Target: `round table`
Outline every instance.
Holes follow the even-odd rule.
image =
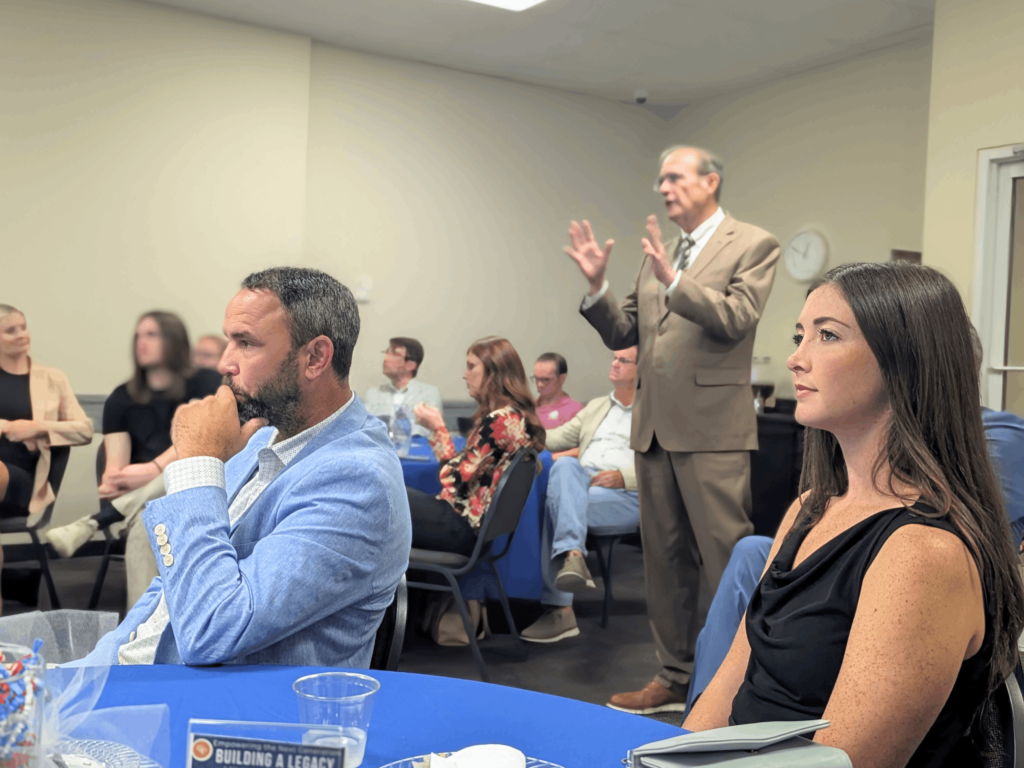
[[[528,755],[569,768],[619,768],[627,750],[649,742],[682,734],[682,730],[654,720],[564,698],[480,682],[396,672],[370,671],[381,683],[369,728],[364,768],[375,768],[406,757],[442,751],[454,751],[473,744],[498,743],[513,746]],[[171,709],[171,768],[186,766],[187,721],[195,718],[297,723],[298,711],[292,683],[303,675],[329,670],[325,668],[273,666],[190,667],[171,665],[113,667],[97,707],[167,703]]]

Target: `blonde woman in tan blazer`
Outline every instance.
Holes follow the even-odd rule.
[[[48,482],[51,447],[83,445],[92,442],[93,426],[77,400],[65,374],[59,370],[34,363],[30,357],[30,336],[23,313],[11,306],[0,304],[0,517],[19,517],[40,512],[55,499],[54,492]],[[0,548],[0,567],[4,559]]]

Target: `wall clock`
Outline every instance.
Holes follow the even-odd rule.
[[[786,269],[795,280],[808,283],[823,274],[828,255],[828,243],[824,236],[817,231],[808,229],[798,232],[791,240],[784,250],[783,258]]]

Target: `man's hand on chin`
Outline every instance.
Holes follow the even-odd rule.
[[[181,406],[177,411],[172,425],[171,434],[179,459],[201,456],[208,456],[218,458],[225,462],[243,449],[254,433],[267,424],[265,419],[252,419],[240,427],[237,403],[234,395],[229,387],[222,385],[215,395]]]

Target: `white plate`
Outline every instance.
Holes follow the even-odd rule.
[[[129,747],[114,742],[95,740],[78,740],[61,743],[56,751],[86,756],[100,762],[108,768],[161,768],[156,762],[136,752]]]
[[[413,763],[421,763],[427,759],[430,755],[423,755],[412,757],[397,761],[380,767],[381,768],[415,768]],[[526,757],[526,768],[562,768],[562,766],[546,761],[535,758]]]

